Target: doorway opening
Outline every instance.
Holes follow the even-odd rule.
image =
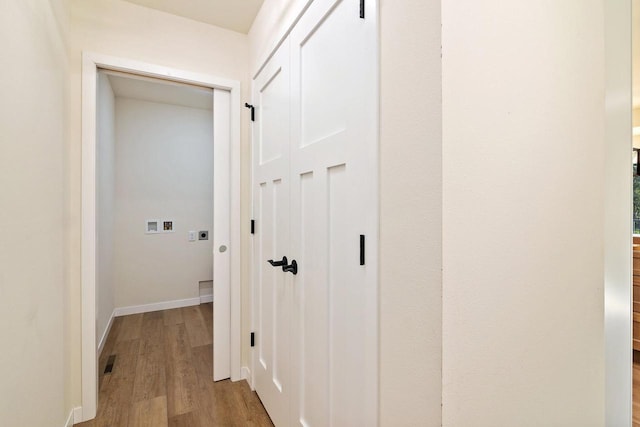
[[[205,88],[105,70],[98,72],[97,103],[96,199],[97,211],[96,288],[98,348],[101,353],[114,316],[144,313],[172,307],[177,308],[213,300],[213,245],[209,236],[213,226],[213,89]]]
[[[240,150],[240,82],[129,60],[85,53],[83,57],[82,92],[82,329],[82,406],[73,419],[85,421],[95,417],[97,408],[98,356],[108,333],[110,317],[199,304],[206,293],[208,278],[213,281],[213,380],[229,378],[233,381],[241,380],[240,357]],[[160,191],[194,175],[201,180],[207,174],[196,163],[189,172],[189,162],[194,163],[194,158],[181,158],[181,150],[157,142],[159,135],[154,140],[135,145],[137,152],[128,153],[123,176],[135,184],[120,185],[123,194],[116,195],[130,201],[118,215],[119,237],[98,219],[105,213],[105,204],[97,192],[104,190],[104,169],[97,162],[103,156],[97,119],[101,111],[99,97],[101,86],[115,81],[119,91],[138,91],[138,99],[145,93],[144,86],[163,84],[163,90],[151,91],[167,120],[182,112],[168,107],[167,97],[175,97],[183,109],[199,105],[210,105],[199,112],[182,111],[191,121],[196,116],[209,117],[209,127],[182,129],[177,125],[173,131],[178,138],[187,138],[190,132],[210,134],[200,136],[200,149],[210,150],[213,156],[208,159],[212,181],[195,197],[207,212],[206,205],[210,206],[208,218],[190,218],[190,210],[184,200],[173,200],[174,210],[163,205],[141,206],[135,192]],[[129,293],[117,299],[112,313],[106,313],[97,284],[102,275],[100,253],[106,237],[115,235],[116,239],[106,246],[122,247],[117,256],[124,260],[124,276],[135,279],[140,274],[152,275],[140,282],[153,282],[149,288],[129,287]],[[165,254],[153,256],[156,261],[164,256],[187,264],[200,257],[200,266],[213,263],[212,277],[194,276],[190,298],[181,298],[174,288],[161,286],[162,264],[140,258],[141,248],[151,245]],[[144,162],[168,155],[187,169],[186,174],[154,170]],[[119,133],[128,127],[129,137],[141,142],[141,127],[153,128],[153,122],[144,120],[117,127]],[[121,107],[140,120],[140,105],[126,101]],[[164,243],[173,239],[176,247],[159,249]],[[209,200],[203,200],[202,194],[209,192]],[[142,302],[151,293],[151,303]],[[208,139],[213,145],[205,148]],[[179,88],[182,95],[175,96]]]

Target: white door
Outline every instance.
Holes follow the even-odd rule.
[[[290,65],[290,93],[286,107],[290,109],[289,163],[279,165],[288,180],[290,213],[282,215],[289,220],[290,234],[285,255],[298,263],[298,275],[279,272],[292,305],[289,323],[273,333],[290,334],[289,389],[280,395],[289,411],[286,421],[273,420],[276,426],[375,426],[377,422],[377,199],[378,190],[376,9],[374,0],[368,0],[363,20],[359,0],[315,0],[295,26],[278,54],[281,59],[286,56],[282,51],[287,48],[289,57],[279,61]],[[261,87],[260,81],[270,81],[274,73],[264,69],[255,82],[255,89]],[[254,187],[254,206],[264,206],[264,197]],[[255,386],[270,415],[270,397]],[[264,113],[256,119],[263,122],[254,129],[264,129],[268,117]],[[264,230],[257,229],[256,240],[265,239]],[[273,69],[280,67],[271,60],[266,68]],[[258,309],[263,309],[264,301],[256,301]]]
[[[253,173],[254,217],[256,222],[253,263],[255,290],[254,294],[256,309],[254,313],[256,356],[254,383],[256,390],[275,425],[286,426],[290,409],[291,380],[290,358],[291,292],[290,275],[283,272],[281,267],[271,265],[268,260],[276,263],[289,254],[289,107],[289,52],[285,43],[254,82],[253,99],[256,119],[253,130]]]
[[[295,374],[291,425],[312,427],[331,426],[374,426],[377,422],[377,212],[377,127],[375,8],[368,7],[363,20],[360,16],[360,0],[327,0],[314,2],[290,34],[292,90],[291,191],[291,254],[301,265],[293,286],[295,315],[292,349],[292,368]],[[364,243],[364,265],[361,265],[361,235]]]
[[[230,340],[231,321],[230,254],[228,248],[230,240],[230,208],[231,204],[230,189],[231,182],[230,175],[230,160],[231,118],[230,109],[231,95],[229,91],[213,89],[214,153],[213,163],[214,167],[213,200],[214,213],[213,230],[213,324],[213,377],[215,381],[229,378],[231,373],[230,350],[231,345]]]

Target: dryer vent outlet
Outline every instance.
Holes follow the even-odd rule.
[[[208,240],[208,231],[200,231],[199,230],[198,235],[199,240]]]

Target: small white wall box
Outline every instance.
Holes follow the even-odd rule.
[[[154,219],[148,219],[150,220],[146,220],[145,225],[146,223],[145,229],[145,233],[148,234],[154,234],[159,233],[161,232],[160,227],[160,220]]]

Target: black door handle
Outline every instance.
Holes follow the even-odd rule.
[[[291,264],[282,267],[284,272],[290,272],[295,275],[296,275],[298,271],[297,264],[296,260],[292,260]]]
[[[282,260],[280,261],[276,261],[270,260],[266,261],[272,265],[270,266],[277,267],[283,267],[288,265],[288,261],[286,256],[283,256]]]

